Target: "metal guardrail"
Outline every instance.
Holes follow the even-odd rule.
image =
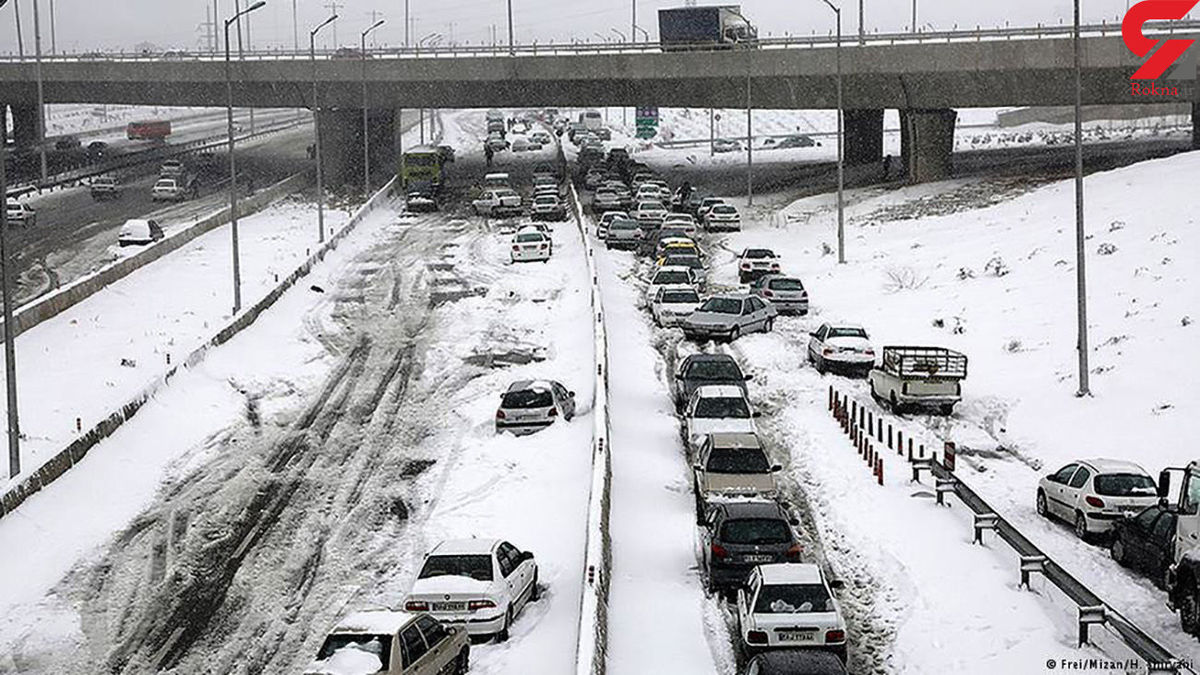
[[[1197,673],[1186,660],[1178,658],[1054,561],[1010,523],[946,466],[946,456],[939,462],[935,451],[930,458],[912,456],[913,434],[909,432],[902,435],[909,438],[908,457],[915,477],[921,470],[928,470],[934,477],[938,503],[944,493],[952,493],[973,512],[975,521],[976,541],[981,541],[982,530],[993,530],[1020,558],[1022,584],[1027,586],[1029,574],[1041,574],[1078,607],[1079,643],[1087,642],[1088,629],[1092,624],[1106,627],[1144,662],[1150,673]],[[893,448],[892,424],[888,422],[885,447],[883,413],[876,415],[855,398],[839,392],[831,385],[829,389],[830,411],[852,438],[866,437],[881,444],[880,453]],[[903,443],[897,435],[897,450],[903,454]]]
[[[7,192],[7,197],[16,197],[26,194],[74,183],[89,178],[140,165],[148,162],[167,159],[207,150],[217,150],[227,147],[228,141],[225,136],[212,136],[175,145],[167,145],[122,155],[98,164],[93,164],[51,176],[44,182],[40,181],[30,182],[11,186]],[[245,134],[236,138],[237,143],[288,130],[307,123],[307,121],[290,121],[251,133]]]
[[[367,49],[367,58],[424,58],[585,54],[655,53],[664,51],[658,42],[612,42],[596,43],[576,41],[570,43],[520,44],[510,48],[503,45],[455,45],[451,46]],[[1063,39],[1073,36],[1073,27],[1069,25],[1039,25],[1029,27],[1005,27],[945,30],[941,31],[877,33],[864,36],[861,41],[854,35],[843,35],[842,45],[851,48],[862,45],[883,45],[1021,39]],[[223,55],[203,53],[177,55],[112,52],[89,52],[81,54],[42,55],[42,63],[113,61],[160,62],[202,62],[223,60]],[[754,45],[761,49],[833,46],[838,42],[833,34],[760,38]],[[1148,35],[1200,32],[1200,21],[1146,22],[1142,32]],[[246,51],[244,60],[255,61],[286,60],[309,60],[309,51],[281,50]],[[1088,37],[1120,36],[1120,23],[1102,23],[1081,26],[1081,35]],[[316,52],[323,59],[359,61],[361,53],[324,49]],[[668,51],[709,51],[722,48],[709,42],[692,45],[674,45]],[[34,63],[34,56],[0,55],[0,63]]]

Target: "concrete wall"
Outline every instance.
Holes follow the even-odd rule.
[[[1167,104],[1140,104],[1097,106],[1085,106],[1082,112],[1084,122],[1102,120],[1126,120],[1191,114],[1191,105],[1187,103],[1169,103]],[[1024,108],[998,113],[997,117],[998,125],[1002,127],[1012,127],[1030,123],[1071,124],[1074,120],[1074,106],[1053,106]]]
[[[431,107],[479,108],[492,106],[649,105],[693,107],[742,107],[745,103],[745,80],[748,72],[754,78],[754,108],[805,109],[836,107],[835,49],[823,47],[737,51],[430,58],[375,58],[367,62],[368,108]],[[1069,105],[1074,99],[1072,42],[1064,39],[1023,40],[852,46],[843,50],[846,109],[939,108]],[[44,65],[47,101],[57,103],[118,103],[210,106],[226,104],[223,64],[218,61],[53,61]],[[306,92],[312,92],[313,65],[305,59],[248,61],[236,64],[234,98],[238,106],[307,107]],[[1085,104],[1126,104],[1147,102],[1130,94],[1130,76],[1142,63],[1116,35],[1083,39]],[[316,67],[324,106],[361,110],[363,67],[358,61],[319,60]],[[0,63],[0,88],[9,102],[36,102],[33,64]],[[1178,95],[1161,101],[1195,101],[1196,81],[1181,81]]]
[[[59,478],[85,458],[88,452],[113,433],[136,414],[146,402],[165,386],[184,368],[189,369],[202,362],[211,348],[220,346],[251,325],[287,291],[305,276],[359,224],[369,212],[379,207],[390,195],[394,180],[380,191],[352,217],[348,225],[331,237],[329,241],[261,300],[238,315],[211,339],[188,356],[183,363],[173,367],[151,383],[141,392],[98,424],[87,431],[40,468],[21,481],[17,486],[0,497],[0,518],[15,511],[26,499]]]
[[[74,306],[120,279],[178,249],[196,238],[229,222],[229,207],[224,208],[128,258],[120,260],[16,309],[14,313],[14,335],[19,335],[40,323]],[[260,209],[281,197],[296,191],[306,185],[310,179],[307,174],[297,174],[239,202],[239,213],[243,217]],[[0,331],[4,324],[0,322]]]

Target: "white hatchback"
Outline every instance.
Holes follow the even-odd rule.
[[[755,418],[759,415],[753,411],[742,388],[734,385],[702,385],[694,391],[684,410],[685,430],[689,448],[697,448],[706,436],[715,433],[757,433]]]
[[[819,567],[813,564],[781,563],[757,566],[750,574],[745,587],[739,590],[737,596],[738,629],[741,645],[746,652],[775,648],[814,648],[832,651],[844,661],[846,656],[846,625],[830,586],[840,587],[840,582],[828,583]]]
[[[1072,523],[1077,536],[1084,539],[1091,535],[1110,532],[1115,522],[1124,518],[1126,514],[1135,514],[1158,502],[1156,482],[1140,465],[1128,461],[1104,459],[1091,459],[1074,462],[1040,479],[1036,499],[1036,512],[1045,517],[1057,517]]]
[[[699,294],[692,285],[680,285],[678,286],[665,286],[659,287],[650,304],[651,313],[658,326],[665,327],[671,327],[678,326],[681,320],[692,313],[699,307],[700,301]]]
[[[425,612],[447,625],[465,625],[468,634],[492,636],[500,643],[508,639],[510,628],[517,615],[529,603],[539,599],[538,568],[532,553],[520,550],[506,541],[482,539],[448,540],[439,544],[426,556],[418,576],[405,600],[405,610],[411,612]]]

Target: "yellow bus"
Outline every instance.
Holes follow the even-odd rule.
[[[440,187],[444,176],[444,169],[443,154],[437,147],[429,146],[417,146],[404,151],[401,162],[400,175],[402,184],[405,188],[417,184],[427,184],[436,189]]]

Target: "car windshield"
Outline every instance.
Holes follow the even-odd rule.
[[[538,205],[556,205],[558,201],[555,197],[549,196],[542,196],[535,198],[535,203]]]
[[[773,544],[781,544],[790,542],[792,538],[788,525],[784,520],[776,518],[748,518],[727,521],[723,524],[720,534],[720,540],[730,544],[752,545]]]
[[[634,230],[639,227],[635,221],[618,219],[613,221],[610,226],[610,229],[615,230]]]
[[[741,397],[703,397],[698,402],[693,417],[705,419],[720,419],[724,418],[745,419],[751,418],[751,414],[746,400]]]
[[[682,271],[661,271],[654,277],[652,285],[684,285],[691,284],[690,273]]]
[[[161,180],[156,183],[155,187],[173,188],[176,184],[174,180]]]
[[[868,337],[865,331],[861,328],[839,327],[831,327],[828,335],[826,339],[843,337],[860,338],[866,339]]]
[[[1156,485],[1151,477],[1137,474],[1103,474],[1097,476],[1094,481],[1096,493],[1103,496],[1126,497],[1152,497],[1157,494]]]
[[[639,205],[639,210],[644,211],[656,211],[656,212],[665,210],[660,204],[656,203],[648,203],[644,202]]]
[[[466,577],[481,581],[489,581],[493,579],[492,563],[490,555],[435,555],[427,558],[418,576],[419,579],[432,578],[444,576],[455,576]]]
[[[732,214],[737,212],[733,207],[725,205],[717,205],[711,210],[715,214]]]
[[[773,614],[782,614],[828,612],[834,611],[833,601],[823,584],[788,584],[786,585],[764,585],[759,592],[754,609],[754,613]]]
[[[496,190],[496,196],[501,198],[506,197],[517,196],[515,192],[511,190]]]
[[[386,664],[390,655],[391,636],[385,635],[357,634],[335,634],[328,637],[319,651],[317,657],[319,661],[327,659],[340,650],[349,648],[375,655],[379,658],[380,664]]]
[[[436,166],[440,161],[440,156],[436,153],[431,153],[427,154],[406,154],[403,161],[407,165],[422,167]]]
[[[544,408],[553,405],[552,395],[548,389],[523,389],[525,390],[510,391],[505,393],[502,400],[502,408],[514,409]]]
[[[697,293],[693,291],[679,291],[667,291],[662,294],[662,302],[666,304],[695,304],[699,302],[699,298]]]
[[[743,255],[744,258],[753,259],[759,259],[774,258],[775,256],[771,250],[765,249],[748,249]]]
[[[537,232],[531,232],[527,233],[522,233],[517,235],[517,243],[526,243],[541,242],[543,238],[542,234]]]
[[[728,298],[712,298],[705,302],[699,311],[720,314],[728,314],[737,315],[741,314],[742,304],[740,300]]]
[[[703,262],[696,256],[668,256],[664,261],[666,265],[677,266],[683,266],[695,269],[703,268]]]
[[[791,279],[774,279],[769,282],[769,288],[773,290],[782,291],[802,291],[805,289],[799,280]]]
[[[765,454],[760,450],[740,448],[718,448],[712,450],[706,467],[709,472],[728,474],[765,474],[770,472],[770,466]]]
[[[713,361],[706,360],[694,362],[687,370],[686,377],[690,379],[713,381],[742,381],[744,378],[738,366],[734,362],[726,360]]]

